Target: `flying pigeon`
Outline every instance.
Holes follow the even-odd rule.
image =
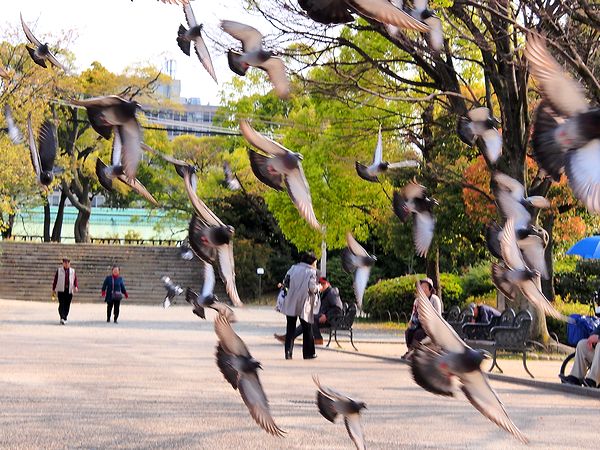
[[[302,9],[306,11],[307,15],[315,21],[326,24],[337,23],[346,23],[354,20],[351,13],[356,12],[384,24],[395,26],[399,28],[424,32],[429,32],[429,26],[388,2],[388,0],[300,0],[299,4]]]
[[[313,380],[317,387],[317,404],[320,414],[331,422],[334,423],[338,415],[344,416],[344,422],[349,436],[358,450],[362,450],[366,449],[364,434],[360,420],[360,414],[362,410],[367,408],[364,402],[352,399],[346,395],[326,386],[321,385],[318,378],[313,375]]]
[[[493,262],[491,272],[492,278],[492,282],[501,293],[509,299],[516,300],[520,290],[517,285],[512,282],[511,281],[508,276],[509,269]]]
[[[419,319],[428,336],[436,346],[421,344],[415,349],[412,360],[412,371],[413,377],[417,384],[432,393],[445,396],[454,396],[459,386],[469,401],[480,413],[500,427],[506,430],[522,442],[527,443],[527,439],[511,420],[497,395],[491,387],[480,366],[484,358],[484,353],[473,349],[466,345],[447,322],[440,315],[433,306],[417,282],[417,306]]]
[[[488,160],[494,165],[502,154],[502,137],[496,128],[499,123],[491,114],[489,109],[485,107],[479,107],[468,112],[467,116],[459,118],[457,131],[460,139],[467,145],[472,146],[475,144],[477,138],[481,138],[485,145],[485,153]]]
[[[249,150],[249,154],[252,171],[263,183],[278,190],[282,190],[282,183],[286,185],[288,194],[303,218],[315,229],[321,230],[321,226],[316,218],[313,208],[309,187],[302,168],[301,162],[303,158],[301,154],[292,152],[276,142],[263,136],[254,130],[246,120],[241,120],[240,127],[242,134],[249,143],[269,155],[268,157]]]
[[[161,280],[167,292],[162,304],[165,309],[169,307],[171,304],[175,303],[175,298],[183,293],[183,289],[179,285],[175,285],[172,281],[169,276],[162,276]]]
[[[438,204],[436,200],[426,196],[426,188],[413,181],[406,185],[400,192],[395,191],[393,198],[393,208],[396,215],[405,223],[412,214],[413,220],[413,236],[417,255],[425,257],[433,239],[435,224],[435,219],[432,213],[433,206]]]
[[[180,249],[180,255],[183,260],[189,261],[193,259],[194,255],[194,253],[192,249],[189,244],[189,240],[187,237],[181,242]]]
[[[290,96],[290,84],[286,72],[286,68],[282,59],[275,56],[272,51],[263,50],[263,36],[259,31],[252,27],[238,22],[226,20],[221,22],[221,28],[227,33],[242,43],[242,53],[230,49],[228,52],[228,61],[230,69],[235,73],[241,76],[244,76],[249,67],[256,67],[266,72],[279,98],[286,99]]]
[[[224,376],[234,389],[238,390],[251,415],[258,425],[268,433],[282,438],[285,432],[276,425],[271,414],[268,401],[257,373],[258,369],[262,368],[260,362],[253,358],[244,342],[233,330],[230,323],[224,315],[218,314],[214,322],[215,331],[219,342],[217,346],[216,357],[217,365]]]
[[[509,270],[503,275],[504,281],[508,282],[518,287],[529,302],[536,306],[547,315],[563,321],[569,321],[569,319],[556,310],[540,290],[538,286],[539,272],[531,269],[527,266],[517,242],[513,219],[508,219],[504,227],[500,243],[504,262]],[[504,288],[501,290],[508,290]]]
[[[28,40],[33,47],[29,45],[25,46],[34,62],[41,67],[47,68],[46,61],[50,62],[54,66],[59,68],[66,72],[66,70],[50,51],[47,43],[43,44],[35,37],[25,22],[21,13],[20,17],[23,30]]]
[[[224,180],[224,184],[229,190],[235,191],[241,189],[241,185],[237,177],[232,171],[229,162],[225,161],[223,163]]]
[[[390,169],[394,169],[408,167],[419,167],[420,163],[414,160],[408,160],[396,163],[390,163],[381,159],[383,159],[382,155],[383,149],[381,127],[379,128],[378,140],[371,166],[366,166],[356,161],[355,165],[357,173],[360,177],[367,181],[374,182],[378,182],[378,176]]]
[[[413,3],[415,8],[407,12],[411,16],[429,27],[428,33],[429,43],[435,51],[439,51],[442,49],[444,40],[441,20],[437,17],[433,11],[428,8],[428,0],[415,0]],[[404,0],[390,0],[390,3],[400,11],[404,11]],[[386,28],[391,36],[396,36],[399,30],[399,27],[392,25],[386,25]]]
[[[224,303],[220,302],[217,296],[214,295],[215,278],[213,266],[210,264],[203,261],[202,262],[204,269],[203,285],[201,294],[199,295],[189,288],[186,291],[186,301],[192,305],[194,314],[203,319],[206,319],[205,308],[210,308],[225,316],[230,323],[233,323],[237,321],[234,311]]]
[[[8,133],[9,138],[13,144],[17,145],[23,142],[23,137],[20,131],[16,125],[12,112],[11,108],[10,108],[9,104],[5,104],[4,107],[5,120],[7,125]]]
[[[107,166],[100,158],[97,158],[95,171],[101,185],[111,193],[113,190],[113,180],[116,179],[125,184],[148,201],[156,206],[160,206],[158,202],[137,178],[130,179],[125,176],[123,167],[121,164],[122,147],[119,133],[115,131],[113,142],[111,158],[111,166]]]
[[[502,230],[502,228],[494,221],[486,225],[485,230],[485,234],[486,244],[488,249],[492,255],[499,259],[502,259],[502,256],[500,246],[500,241]]]
[[[345,271],[349,273],[354,273],[354,279],[353,286],[358,308],[362,310],[362,302],[365,290],[368,282],[371,269],[377,259],[375,256],[371,255],[358,243],[350,232],[346,232],[347,247],[342,251],[342,266]]]
[[[121,161],[124,175],[130,180],[135,179],[142,152],[141,149],[142,131],[136,117],[136,112],[140,105],[134,101],[129,101],[114,95],[94,98],[82,100],[71,100],[70,103],[76,106],[81,106],[86,108],[90,124],[97,133],[106,139],[110,139],[114,128],[118,132],[122,146]]]
[[[196,19],[194,13],[190,4],[186,2],[183,5],[184,12],[189,29],[187,29],[182,25],[180,25],[178,32],[177,42],[182,51],[188,56],[190,56],[190,50],[191,42],[194,43],[196,53],[201,63],[214,80],[217,83],[217,78],[208,49],[202,36],[202,31],[203,25],[199,24]]]
[[[600,108],[591,108],[584,95],[583,87],[566,73],[548,51],[544,39],[531,32],[527,38],[527,44],[524,53],[529,63],[529,69],[541,89],[543,101],[537,108],[533,123],[532,145],[534,158],[540,167],[557,181],[562,173],[566,172],[570,187],[575,195],[591,213],[600,214],[600,172],[598,168],[600,161]]]
[[[31,114],[29,114],[27,122],[28,130],[28,137],[32,164],[38,181],[42,185],[48,187],[53,180],[55,171],[54,164],[57,152],[56,127],[52,121],[46,120],[42,125],[38,134],[38,146],[36,143],[31,122]]]
[[[235,266],[233,252],[233,242],[234,228],[226,225],[194,194],[195,199],[193,203],[197,213],[191,219],[189,227],[189,239],[191,247],[199,258],[211,264],[218,262],[220,276],[225,285],[226,291],[235,307],[244,305],[240,300],[235,281]]]

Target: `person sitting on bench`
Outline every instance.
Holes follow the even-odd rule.
[[[495,316],[498,318],[502,315],[499,311],[492,307],[484,304],[479,304],[471,303],[469,307],[473,313],[474,322],[482,324],[489,324]]]
[[[600,381],[600,345],[597,344],[600,339],[600,324],[591,334],[587,339],[581,339],[577,345],[575,355],[575,361],[572,369],[570,375],[566,376],[560,376],[562,382],[568,384],[597,388]]]

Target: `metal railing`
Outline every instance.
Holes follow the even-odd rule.
[[[91,244],[126,245],[137,245],[160,246],[180,246],[183,240],[173,239],[153,239],[131,238],[91,238]],[[44,242],[43,236],[37,235],[14,235],[3,240],[23,242]],[[74,237],[61,237],[61,242],[75,242]]]

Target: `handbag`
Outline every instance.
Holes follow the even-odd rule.
[[[115,291],[114,278],[113,276],[112,279],[112,285],[111,300],[114,301],[121,301],[123,297],[123,295],[121,291]]]

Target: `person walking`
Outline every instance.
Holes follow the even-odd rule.
[[[314,312],[315,304],[318,294],[318,288],[316,270],[317,259],[313,254],[305,253],[300,256],[300,261],[289,269],[284,280],[287,291],[281,310],[282,314],[286,315],[287,321],[285,344],[285,359],[292,359],[294,340],[297,320],[299,317],[303,332],[303,359],[310,359],[316,358],[312,329],[312,324],[314,320]]]
[[[62,267],[58,268],[55,274],[52,288],[53,296],[57,295],[59,304],[58,311],[61,325],[66,325],[71,303],[74,293],[78,292],[78,280],[74,269],[70,265],[70,259],[65,257],[62,261]]]
[[[106,277],[102,286],[102,296],[104,296],[107,307],[107,322],[110,322],[111,314],[114,307],[114,323],[117,324],[120,311],[120,304],[123,297],[128,298],[128,296],[123,279],[120,275],[120,269],[117,265],[113,266],[111,275]]]

